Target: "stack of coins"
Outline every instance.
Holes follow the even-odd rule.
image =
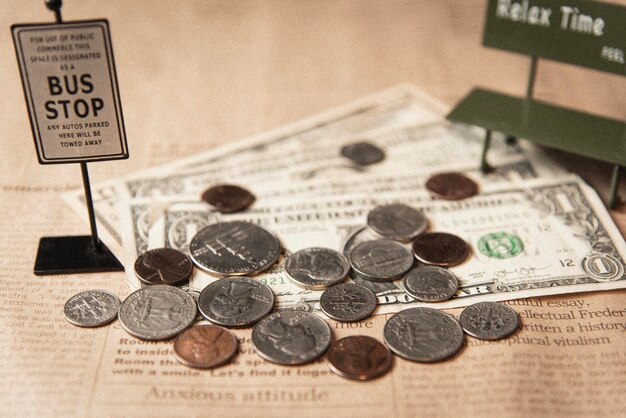
[[[435,362],[453,357],[464,345],[465,334],[487,340],[506,338],[519,329],[519,317],[513,309],[497,303],[483,302],[464,308],[458,321],[451,315],[429,307],[418,307],[406,309],[391,316],[385,325],[382,337],[385,344],[369,336],[349,336],[333,342],[330,326],[321,318],[309,312],[291,311],[274,312],[275,297],[270,287],[253,277],[268,269],[278,260],[281,250],[278,239],[270,232],[252,223],[237,221],[215,223],[200,230],[192,239],[189,248],[190,256],[170,248],[151,249],[140,255],[135,262],[135,273],[144,287],[132,293],[121,303],[116,296],[102,290],[90,290],[71,297],[63,309],[68,322],[83,327],[95,327],[109,323],[118,316],[122,327],[130,334],[140,339],[152,341],[175,339],[173,345],[175,356],[182,364],[197,368],[213,368],[227,364],[238,351],[237,337],[227,328],[252,327],[252,344],[259,357],[278,364],[297,365],[314,361],[327,353],[328,368],[342,377],[357,380],[370,380],[384,375],[392,366],[392,353],[410,361]],[[326,316],[339,322],[354,322],[364,320],[376,311],[377,299],[372,289],[383,288],[391,281],[401,280],[405,291],[411,298],[424,303],[438,303],[453,298],[459,290],[459,281],[448,268],[461,264],[470,256],[470,248],[462,238],[443,232],[428,232],[428,219],[417,209],[400,203],[375,208],[367,215],[367,226],[358,230],[348,238],[341,253],[329,248],[304,248],[290,255],[285,262],[285,273],[294,284],[308,290],[321,291],[319,307]],[[202,197],[220,212],[229,213],[247,208],[255,198],[244,189],[222,184],[209,190]],[[478,192],[470,182],[460,179],[453,173],[444,173],[430,179],[427,185],[438,198],[457,199],[468,197]],[[355,143],[341,151],[343,155],[362,165],[373,164],[385,157],[376,148],[363,143]],[[196,299],[182,288],[192,275],[194,265],[219,279],[204,288]],[[197,321],[197,312],[211,324],[191,326]],[[455,190],[451,184],[457,184],[462,190]]]

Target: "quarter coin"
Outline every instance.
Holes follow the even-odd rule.
[[[427,229],[428,224],[427,220],[421,212],[409,206],[402,204],[392,204],[388,205],[380,206],[369,212],[367,219],[367,225],[372,231],[381,237],[403,242],[408,242]]]
[[[462,174],[454,172],[448,172],[444,173],[440,173],[432,176],[426,181],[426,187],[433,197],[445,200],[459,200],[471,197],[478,193],[478,185],[472,180]]]
[[[297,311],[284,311],[271,314],[260,321],[254,327],[252,333],[252,343],[254,348],[259,355],[269,361],[280,364],[289,365],[304,364],[315,360],[323,355],[329,347],[331,339],[331,330],[327,323],[316,315],[307,312]]]
[[[457,321],[451,316],[435,309],[423,307],[417,307],[404,310],[392,316],[387,322],[384,328],[384,341],[393,352],[410,361],[423,362],[434,362],[446,359],[454,355],[462,348],[464,340],[463,330]]]
[[[341,148],[341,155],[359,165],[365,166],[377,163],[381,161],[385,158],[385,154],[382,149],[368,142],[358,142],[346,145]]]
[[[196,318],[197,312],[196,303],[192,296],[178,288],[166,285],[154,285],[135,291],[126,298],[120,307],[119,316],[121,325],[128,333],[144,340],[164,340],[173,337],[193,324]]]
[[[377,304],[377,299],[375,295],[372,291],[365,287],[355,283],[341,283],[326,289],[322,294],[319,301],[321,310],[330,318],[341,322],[356,322],[367,318],[375,311]]]
[[[88,290],[77,294],[68,299],[64,306],[64,315],[69,322],[80,327],[97,327],[111,322],[117,317],[120,304],[119,298],[115,295],[109,292],[101,290]]]
[[[238,344],[237,339],[231,332],[224,328],[213,325],[199,325],[188,329],[180,334],[175,340],[173,346],[174,352],[176,357],[181,363],[191,367],[207,369],[217,367],[230,361],[237,351]]]
[[[448,270],[437,266],[419,266],[411,270],[405,277],[403,282],[406,293],[419,301],[426,302],[439,302],[447,300],[453,297],[458,290],[459,285],[458,280],[455,275]]]
[[[193,265],[189,257],[185,254],[177,250],[170,248],[159,248],[146,251],[139,256],[136,261],[134,267],[136,276],[144,283],[151,285],[159,284],[174,285],[184,284],[190,277],[193,269]]]
[[[263,228],[251,223],[242,221],[215,223],[202,229],[193,238],[189,247],[190,255],[194,263],[209,274],[220,277],[247,275],[254,275],[271,267],[280,256],[280,246],[277,238],[272,234]]]
[[[434,232],[419,235],[413,243],[412,249],[416,259],[425,264],[449,267],[457,265],[465,261],[470,252],[470,247],[464,240],[455,235],[447,233]]]
[[[505,305],[493,302],[480,302],[469,306],[464,309],[460,316],[460,322],[463,329],[466,333],[476,338],[483,340],[496,340],[505,338],[513,334],[518,329],[520,324],[519,317],[513,309]]]
[[[274,306],[275,298],[271,289],[263,283],[246,277],[233,277],[218,280],[210,284],[203,289],[198,298],[198,307],[203,317],[216,324],[231,327],[245,327],[253,324],[271,312]]]
[[[315,290],[322,290],[328,287],[343,281],[349,273],[350,267],[348,260],[341,254],[336,251],[326,248],[311,247],[301,250],[291,255],[286,259],[285,266],[285,270],[289,278],[297,285],[306,289]]]
[[[414,260],[410,250],[395,241],[384,239],[364,242],[354,247],[350,254],[350,263],[353,270],[362,278],[374,281],[392,281],[401,277],[412,267]]]
[[[210,188],[204,191],[201,198],[207,203],[212,206],[221,213],[232,213],[242,211],[246,209],[254,203],[255,197],[251,192],[239,186],[226,184],[222,184]]]
[[[373,379],[382,375],[391,369],[392,361],[392,355],[388,348],[383,344],[377,340],[368,336],[361,335],[357,336],[349,336],[338,340],[332,344],[328,352],[327,357],[330,369],[337,374],[343,377],[350,379],[363,381]]]

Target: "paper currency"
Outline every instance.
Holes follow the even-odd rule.
[[[624,242],[595,193],[575,177],[553,182],[538,180],[531,184],[496,189],[462,202],[432,201],[425,190],[417,191],[410,198],[403,194],[371,197],[355,195],[349,198],[326,199],[290,205],[259,208],[244,214],[220,215],[209,212],[199,204],[175,204],[161,208],[160,216],[143,235],[135,232],[135,253],[155,245],[184,249],[196,229],[219,220],[246,220],[263,226],[277,235],[287,255],[306,247],[317,246],[340,249],[350,232],[362,225],[369,210],[377,205],[400,201],[420,209],[430,219],[432,230],[452,232],[461,237],[471,246],[472,253],[468,261],[450,269],[459,279],[460,289],[454,299],[436,305],[440,307],[456,307],[486,300],[502,300],[525,297],[626,287],[623,264],[626,252]],[[318,312],[320,291],[304,290],[291,283],[286,275],[283,259],[267,273],[257,276],[259,280],[269,285],[277,296],[278,309],[297,308]],[[394,312],[408,307],[424,305],[406,294],[401,280],[388,283],[375,283],[356,279],[358,283],[368,287],[378,296],[379,312]],[[199,290],[216,279],[197,271],[189,282],[192,288]],[[130,205],[130,212],[135,215],[134,229],[143,226],[141,209],[150,205]]]

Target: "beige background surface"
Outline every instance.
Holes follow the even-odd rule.
[[[89,165],[93,182],[128,173],[291,122],[396,84],[410,82],[451,106],[476,84],[522,95],[525,89],[529,58],[480,47],[484,1],[147,1],[64,1],[65,20],[107,17],[110,21],[131,159]],[[181,400],[168,404],[154,392],[141,395],[138,378],[115,377],[105,365],[113,364],[126,336],[117,325],[92,331],[76,330],[62,320],[61,308],[66,298],[82,289],[97,287],[124,292],[123,274],[87,275],[41,279],[32,275],[32,266],[39,236],[87,233],[88,227],[76,219],[59,197],[59,192],[81,186],[78,165],[41,166],[37,163],[9,28],[12,23],[53,21],[42,1],[0,1],[0,84],[4,92],[0,104],[0,209],[0,297],[2,308],[13,307],[0,321],[0,358],[3,371],[0,415],[122,415],[147,413],[150,404],[164,415],[201,415],[203,404]],[[467,413],[476,415],[529,414],[624,414],[623,394],[626,383],[625,333],[613,333],[608,348],[567,349],[556,352],[537,346],[469,347],[458,359],[433,367],[397,361],[393,376],[368,385],[348,384],[331,377],[323,381],[338,385],[326,387],[335,404],[260,403],[234,410],[225,402],[210,404],[216,414],[253,415],[319,415],[318,407],[329,413],[363,416],[389,414],[409,416],[423,410],[428,415]],[[552,102],[621,119],[626,118],[626,82],[622,77],[541,61],[535,96]],[[606,196],[610,167],[589,160],[553,152],[554,157],[583,173]],[[576,295],[591,310],[625,310],[626,291]],[[560,313],[575,296],[538,299],[515,308],[520,312]],[[215,391],[228,399],[227,387],[239,381],[214,378]],[[362,401],[362,409],[341,410],[342,398],[352,396]],[[611,214],[626,232],[626,204]],[[523,330],[519,338],[548,338],[543,331]],[[273,378],[248,377],[249,386],[274,383]],[[295,380],[303,389],[314,383],[305,375]],[[34,311],[38,319],[27,324],[23,316]],[[560,323],[538,317],[538,326]],[[390,396],[403,401],[389,406]],[[373,329],[379,330],[382,320],[379,316]],[[425,396],[431,389],[442,397]],[[622,197],[626,198],[626,184],[622,184]],[[316,371],[324,365],[302,369]],[[225,370],[244,370],[243,366]]]

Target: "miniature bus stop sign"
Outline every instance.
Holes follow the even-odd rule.
[[[12,29],[38,158],[41,164],[97,161],[129,158],[121,113],[121,108],[111,46],[108,24],[107,20],[97,20],[60,24],[14,25]]]
[[[60,9],[62,0],[47,0],[46,5],[56,14],[56,24],[18,24],[11,27],[39,164],[80,163],[92,235],[84,236],[41,237],[34,269],[34,273],[39,275],[112,271],[124,271],[123,266],[98,238],[86,162],[122,159],[129,158],[108,23],[105,19],[62,23]]]

